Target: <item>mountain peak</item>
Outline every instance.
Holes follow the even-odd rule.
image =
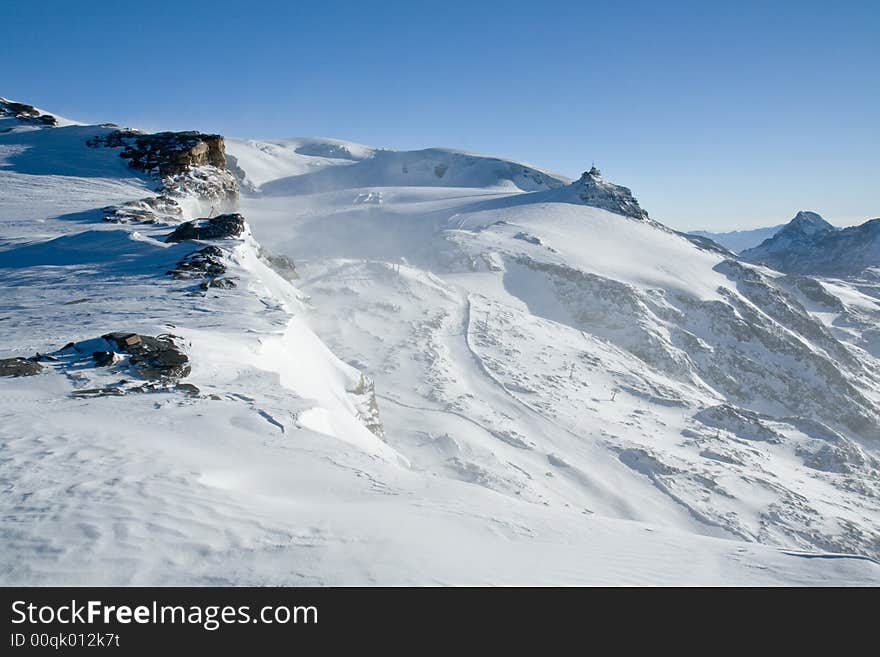
[[[791,220],[783,230],[791,232],[796,231],[801,234],[808,236],[812,236],[837,230],[836,227],[824,220],[818,213],[802,210],[797,213],[795,217]]]
[[[589,170],[583,173],[581,177],[570,186],[576,193],[582,203],[636,219],[648,220],[648,213],[639,206],[638,202],[633,196],[629,188],[608,182],[602,176],[601,172],[595,165]]]
[[[871,220],[857,226],[838,228],[827,222],[815,212],[800,211],[780,232],[757,247],[743,251],[740,255],[748,261],[767,265],[786,273],[834,276],[853,276],[880,264],[880,219]]]

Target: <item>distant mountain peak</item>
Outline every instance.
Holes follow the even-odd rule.
[[[837,228],[822,218],[818,213],[803,210],[798,212],[785,228],[787,229],[792,228],[806,235],[812,235],[837,230]]]
[[[744,251],[740,254],[745,260],[770,266],[780,271],[798,274],[840,276],[857,276],[866,269],[880,266],[880,220],[874,219],[857,226],[839,228],[829,223],[815,212],[801,211],[778,233],[758,246]]]

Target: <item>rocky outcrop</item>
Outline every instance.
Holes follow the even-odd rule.
[[[185,209],[195,203],[201,212],[230,211],[238,208],[239,188],[235,178],[229,171],[210,166],[191,168],[182,173],[165,177],[158,196],[145,198],[104,209],[104,220],[113,223],[178,223],[185,213]]]
[[[102,146],[113,148],[122,148],[121,157],[129,160],[129,166],[143,172],[156,173],[163,177],[183,173],[192,167],[209,166],[226,169],[226,161],[224,140],[221,135],[200,133],[195,131],[175,132],[144,133],[126,128],[101,136],[97,136],[87,142],[89,146],[95,147]]]
[[[184,280],[206,278],[215,278],[226,273],[227,267],[223,260],[224,251],[217,246],[208,246],[191,253],[176,264],[175,268],[166,272],[175,278]]]
[[[188,356],[176,345],[171,336],[164,335],[155,337],[133,333],[115,332],[102,336],[102,338],[116,345],[118,350],[129,355],[128,361],[142,377],[148,380],[175,380],[188,376],[191,370]]]
[[[631,189],[608,182],[603,179],[600,171],[594,166],[588,171],[583,173],[580,179],[572,183],[571,187],[584,204],[618,214],[641,220],[648,220],[648,213],[639,206],[638,201],[632,196]]]
[[[223,136],[196,132],[165,132],[150,134],[128,129],[98,135],[87,141],[87,146],[94,147],[121,148],[120,156],[128,161],[130,167],[161,179],[158,196],[145,198],[104,209],[104,220],[115,223],[176,223],[186,214],[194,213],[192,203],[198,206],[197,212],[211,213],[235,210],[238,206],[239,186],[235,176],[228,170]]]
[[[160,194],[159,196],[151,197],[128,202],[117,206],[109,206],[103,209],[104,215],[104,220],[113,223],[157,223],[169,221],[177,221],[182,214],[182,209],[179,203],[171,197],[165,194]]]
[[[720,404],[703,409],[694,415],[694,419],[709,427],[729,432],[744,440],[777,443],[781,442],[782,436],[765,423],[759,414],[749,410],[735,407],[728,404]]]
[[[5,99],[0,96],[0,117],[7,117],[16,119],[21,123],[29,124],[39,126],[56,126],[58,122],[55,116],[48,114],[42,113],[34,107],[30,105]]]
[[[43,370],[42,366],[34,360],[18,357],[12,358],[0,359],[0,376],[8,376],[12,377],[27,376],[38,374]]]
[[[91,361],[91,366],[102,367],[117,366],[130,369],[142,379],[165,386],[189,375],[190,371],[189,358],[175,342],[174,336],[163,334],[156,337],[129,332],[112,332],[95,339],[69,343],[51,356],[51,360],[58,362],[61,367],[75,365],[81,368]]]
[[[208,240],[237,238],[244,234],[246,226],[244,217],[236,213],[232,213],[204,219],[198,219],[181,224],[166,238],[165,242],[179,242],[187,240]]]

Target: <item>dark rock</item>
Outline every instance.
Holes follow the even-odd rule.
[[[200,389],[196,386],[192,384],[188,383],[178,383],[175,389],[179,391],[184,392],[192,396],[198,396],[200,393]]]
[[[234,280],[229,278],[212,278],[212,279],[205,281],[200,284],[200,288],[203,290],[207,290],[211,288],[222,289],[232,289],[236,287],[236,284]]]
[[[105,221],[112,223],[153,223],[164,220],[177,220],[182,213],[182,209],[177,201],[166,194],[161,194],[157,196],[127,202],[116,206],[109,206],[102,209]]]
[[[220,215],[216,217],[185,222],[179,226],[166,238],[165,242],[178,242],[189,240],[230,239],[241,236],[244,232],[246,224],[243,216],[237,213]]]
[[[200,133],[195,131],[175,132],[164,132],[148,134],[126,129],[112,132],[106,135],[92,138],[86,144],[92,147],[124,148],[120,155],[129,161],[129,166],[144,172],[157,173],[162,177],[185,172],[192,167],[211,165],[221,169],[226,169],[226,161],[224,141],[221,135]]]
[[[227,269],[223,259],[223,250],[215,246],[207,246],[192,253],[178,263],[173,270],[166,272],[178,279],[211,278],[223,275]]]
[[[115,352],[107,351],[97,351],[92,354],[92,356],[95,361],[96,365],[102,367],[112,365],[116,360],[116,356]]]
[[[153,380],[179,379],[188,375],[191,370],[188,357],[174,342],[171,336],[161,336],[153,337],[130,333],[123,333],[117,332],[104,335],[104,339],[115,343],[120,350],[130,355],[129,361],[138,371],[143,378]]]
[[[102,336],[104,339],[116,342],[120,348],[127,351],[129,347],[136,345],[142,342],[142,339],[140,335],[132,333],[115,332]]]
[[[57,125],[57,120],[54,116],[47,114],[42,114],[33,106],[0,98],[0,117],[12,117],[23,123],[35,125],[53,126]]]
[[[542,241],[537,237],[533,235],[523,232],[519,232],[514,235],[514,239],[518,239],[536,245],[543,245]]]
[[[41,365],[33,360],[17,357],[14,358],[0,359],[0,376],[9,376],[13,377],[34,375],[40,373],[43,369]]]
[[[89,397],[112,396],[122,396],[126,392],[120,388],[110,387],[106,387],[104,388],[92,388],[72,391],[71,395],[75,397]]]

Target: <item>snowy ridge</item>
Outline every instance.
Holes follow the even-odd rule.
[[[830,283],[747,265],[650,221],[626,189],[592,176],[575,183],[517,163],[436,149],[395,154],[331,140],[227,141],[229,166],[243,186],[239,215],[214,207],[229,173],[215,164],[188,164],[177,186],[127,165],[118,147],[89,147],[86,142],[115,128],[62,126],[0,134],[0,340],[6,357],[33,357],[40,373],[0,380],[0,478],[4,486],[0,580],[5,584],[867,584],[880,582],[877,445],[880,397],[880,277]],[[162,364],[186,364],[150,378],[134,360],[140,344],[160,346]]]
[[[0,133],[6,133],[31,130],[57,126],[82,125],[77,122],[49,112],[31,105],[0,97]]]
[[[569,183],[567,178],[523,164],[454,150],[436,148],[414,151],[392,151],[372,148],[337,140],[313,140],[295,139],[271,142],[230,140],[229,150],[246,185],[267,195],[281,195],[326,192],[371,186],[468,187],[507,187],[515,190],[532,191],[556,188]]]

